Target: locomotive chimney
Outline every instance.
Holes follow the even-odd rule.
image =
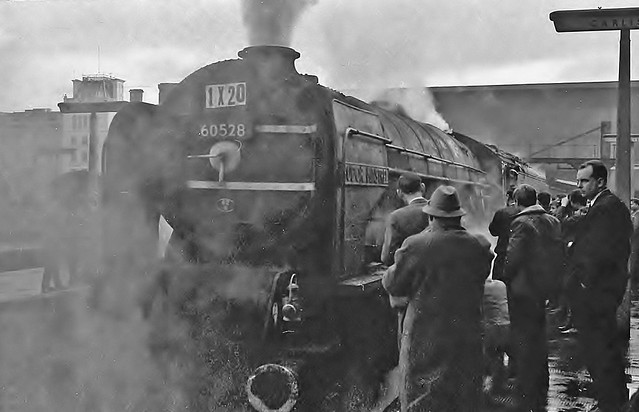
[[[250,46],[238,52],[238,56],[248,62],[255,67],[257,75],[270,80],[274,80],[280,78],[286,79],[299,75],[295,67],[295,60],[301,56],[297,51],[291,48],[283,46],[266,45],[260,46]]]

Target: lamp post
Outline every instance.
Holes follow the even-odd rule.
[[[566,10],[552,12],[549,17],[554,23],[557,32],[604,31],[616,30],[620,31],[619,73],[618,90],[616,165],[615,191],[628,207],[631,195],[631,174],[634,168],[631,163],[630,118],[630,30],[639,29],[639,8],[616,8],[614,9]]]

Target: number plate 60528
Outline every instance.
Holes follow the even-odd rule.
[[[247,133],[247,128],[245,124],[241,123],[236,124],[230,123],[221,123],[217,124],[204,124],[200,126],[199,132],[199,136],[203,138],[212,137],[245,137]]]

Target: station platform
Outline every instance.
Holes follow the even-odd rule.
[[[549,365],[550,373],[550,383],[548,405],[548,412],[586,411],[595,405],[590,387],[591,383],[588,374],[584,368],[575,366],[570,360],[576,350],[576,335],[564,335],[550,331],[549,335],[550,343]],[[41,284],[43,268],[31,268],[21,270],[0,272],[0,315],[11,309],[21,307],[27,310],[46,298],[64,298],[64,291],[41,294]],[[634,301],[631,306],[630,331],[631,335],[628,348],[627,357],[628,365],[626,371],[628,375],[630,395],[634,394],[639,388],[639,301]],[[497,412],[508,411],[507,407],[501,409],[496,407],[483,412]],[[65,284],[69,280],[62,276]]]

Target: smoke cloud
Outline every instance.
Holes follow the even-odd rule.
[[[317,0],[242,0],[242,7],[243,21],[248,30],[249,45],[271,45],[290,46],[294,27],[303,11],[309,7],[317,3]]]
[[[410,88],[400,88],[386,89],[382,91],[372,100],[380,100],[390,102],[401,106],[411,118],[421,122],[431,124],[448,133],[452,132],[452,129],[448,123],[436,109],[434,97],[428,88],[424,87],[412,87]]]

